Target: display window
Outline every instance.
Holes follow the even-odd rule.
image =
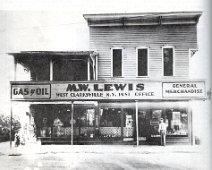
[[[100,133],[103,138],[105,137],[120,138],[130,138],[134,137],[135,125],[135,104],[133,103],[121,103],[117,102],[115,103],[99,103],[100,113],[100,128],[99,126]]]
[[[62,139],[66,138],[70,140],[72,133],[72,122],[73,124],[73,135],[74,139],[87,141],[92,140],[106,141],[113,140],[125,141],[129,140],[134,141],[136,133],[136,107],[135,102],[128,103],[124,102],[103,102],[96,104],[73,104],[73,119],[72,121],[71,109],[71,105],[65,104],[53,105],[31,105],[30,110],[33,116],[34,122],[34,129],[36,137],[45,138],[58,138]],[[162,117],[167,125],[167,137],[189,137],[189,125],[188,102],[170,102],[166,101],[160,102],[145,102],[138,102],[138,134],[139,139],[146,139],[146,141],[153,139],[151,138],[159,137],[158,126],[159,128],[159,121]]]
[[[60,137],[65,137],[63,138],[69,137],[70,139],[71,133],[71,127],[72,123],[71,118],[71,105],[65,105],[62,104],[58,105],[31,105],[30,108],[31,112],[33,112],[35,122],[36,132],[36,136],[39,137],[55,137],[53,138]],[[93,138],[95,129],[95,115],[96,113],[94,107],[90,105],[74,105],[73,124],[73,134],[75,138],[84,137],[86,137]]]
[[[148,137],[146,138],[156,137],[159,135],[158,131],[159,121],[162,117],[167,125],[167,136],[174,137],[188,137],[189,133],[188,116],[188,109],[187,102],[139,102],[138,107],[139,132],[139,136],[142,137]]]
[[[80,138],[94,138],[95,136],[95,129],[96,123],[95,121],[96,113],[95,109],[93,105],[74,105],[73,125],[74,131],[74,136]]]
[[[31,105],[30,108],[31,113],[33,113],[34,117],[35,128],[36,136],[39,137],[66,137],[71,135],[71,121],[70,123],[71,118],[70,109],[70,105],[50,105],[46,104],[48,105]]]

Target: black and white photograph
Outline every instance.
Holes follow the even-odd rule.
[[[212,130],[211,99],[211,5],[209,0],[72,0],[36,0],[0,0],[0,170],[151,170],[210,170],[212,167],[211,128]]]

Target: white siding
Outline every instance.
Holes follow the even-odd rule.
[[[102,79],[111,77],[111,48],[118,47],[123,47],[123,76],[126,78],[136,78],[136,48],[142,46],[149,47],[149,78],[162,78],[162,46],[173,46],[175,49],[175,78],[184,78],[188,77],[189,73],[189,48],[197,48],[196,25],[178,25],[174,26],[172,25],[162,26],[142,26],[108,27],[90,27],[90,49],[98,52],[99,54],[98,65],[99,63],[98,78]]]

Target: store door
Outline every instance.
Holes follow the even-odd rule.
[[[97,110],[94,104],[90,103],[82,103],[84,104],[77,103],[79,104],[74,104],[73,111],[73,131],[74,143],[79,144],[83,144],[91,142],[94,142],[96,135],[96,127],[97,123],[96,118],[97,120]]]
[[[145,144],[148,140],[150,137],[150,123],[149,125],[150,120],[149,113],[148,115],[147,110],[142,109],[138,109],[138,139],[140,144]]]

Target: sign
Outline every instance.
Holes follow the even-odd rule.
[[[40,85],[36,84],[36,85],[27,84],[29,85],[12,85],[11,88],[11,98],[14,100],[18,100],[35,99],[50,99],[50,84]]]
[[[200,98],[204,98],[206,94],[205,89],[205,83],[203,82],[163,82],[163,97],[166,98],[193,98],[191,97]]]
[[[44,82],[41,84],[37,84],[37,82],[29,82],[29,84],[21,84],[21,82],[11,82],[11,100],[42,100],[67,101],[71,100],[76,101],[107,100],[134,100],[165,99],[177,99],[181,98],[184,99],[201,98],[205,98],[206,93],[205,90],[205,82],[168,82],[144,81],[138,80],[140,81],[126,82],[64,82],[63,83],[57,82]]]
[[[51,87],[51,99],[56,100],[65,100],[69,99],[76,100],[93,100],[112,99],[118,99],[116,100],[123,99],[157,99],[162,97],[161,90],[162,92],[162,87],[160,82],[130,83],[116,83],[111,82],[107,83],[74,83],[52,84]]]

